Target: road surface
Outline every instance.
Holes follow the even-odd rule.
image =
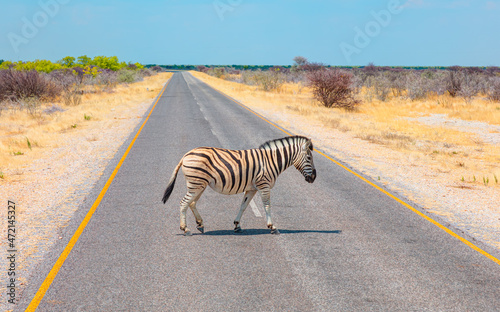
[[[243,234],[233,234],[233,222],[243,195],[224,196],[207,189],[197,205],[205,223],[205,233],[185,238],[179,228],[179,203],[186,190],[183,175],[179,174],[174,191],[165,206],[160,202],[169,177],[183,154],[197,146],[210,146],[238,149],[256,148],[265,141],[286,136],[278,129],[185,72],[178,72],[173,76],[98,207],[39,304],[37,311],[366,311],[500,311],[500,266],[316,152],[313,159],[319,176],[311,185],[292,167],[280,176],[271,194],[273,221],[282,234],[272,236],[266,227],[260,198],[256,195],[254,208],[249,207],[242,218]],[[24,311],[99,193],[130,142],[131,137],[112,162],[88,199],[62,234],[64,238],[46,258],[24,293],[17,310]],[[188,211],[188,225],[196,233],[194,216]],[[475,242],[477,246],[498,257],[497,252]]]

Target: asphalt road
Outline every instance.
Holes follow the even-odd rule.
[[[165,206],[160,201],[169,177],[183,154],[197,146],[210,146],[238,149],[253,148],[268,140],[285,136],[281,131],[186,73],[179,72],[174,75],[98,208],[40,303],[38,311],[369,311],[500,311],[500,266],[319,154],[313,154],[318,176],[314,184],[308,184],[293,167],[280,176],[271,194],[273,221],[282,234],[272,236],[266,226],[260,197],[255,197],[257,209],[248,208],[242,219],[243,234],[233,234],[233,223],[243,194],[225,197],[208,188],[197,205],[205,223],[205,233],[185,238],[179,228],[179,203],[186,190],[183,175],[179,174],[174,191]],[[125,146],[110,166],[70,225],[62,233],[64,239],[45,260],[23,295],[17,310],[24,310],[91,205],[123,153]],[[194,216],[188,210],[188,224],[196,233]],[[499,254],[485,246],[478,245],[489,252]]]

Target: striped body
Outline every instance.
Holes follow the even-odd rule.
[[[268,226],[273,229],[270,213],[269,196],[278,176],[291,165],[295,166],[304,176],[308,182],[312,183],[316,175],[312,159],[312,141],[304,137],[295,136],[266,142],[257,149],[241,150],[229,150],[220,148],[206,147],[196,148],[185,154],[174,171],[164,195],[163,202],[167,200],[173,188],[177,173],[180,167],[185,175],[188,191],[181,203],[181,228],[186,232],[185,215],[186,208],[190,206],[198,222],[198,229],[203,230],[203,224],[195,205],[198,199],[207,186],[222,194],[230,195],[245,192],[245,197],[235,222],[237,231],[239,227],[239,220],[246,207],[256,192],[260,190],[266,211]]]

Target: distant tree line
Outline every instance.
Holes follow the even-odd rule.
[[[231,68],[237,70],[250,70],[254,71],[258,70],[265,71],[277,67],[291,69],[295,66],[302,66],[297,64],[291,65],[239,65],[235,64],[231,65],[210,65],[206,64],[198,65],[170,65],[148,64],[144,67],[149,68],[157,66],[165,70],[193,70],[204,71],[199,69],[208,68],[206,69],[215,68]],[[457,66],[376,66],[380,70],[402,69],[411,70],[443,70],[452,69]],[[317,64],[323,67],[327,68],[350,69],[363,69],[366,67],[370,67],[372,64],[357,66],[342,66],[328,65],[320,63],[307,63],[301,65],[311,65]],[[482,70],[486,70],[491,67],[480,66],[478,67],[461,67],[464,68],[469,68]]]

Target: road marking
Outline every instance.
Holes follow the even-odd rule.
[[[85,228],[96,210],[107,191],[128,154],[149,118],[154,109],[169,83],[171,78],[170,78],[157,98],[152,108],[122,157],[93,204],[83,220],[72,237],[43,282],[32,300],[26,311],[35,311],[64,263]]]
[[[258,208],[253,199],[252,199],[250,203],[250,205],[252,209],[252,210],[256,217],[262,217],[262,215]]]
[[[447,233],[451,236],[457,239],[472,249],[499,265],[500,265],[500,260],[487,252],[478,247],[466,239],[460,236],[445,226],[419,211],[407,203],[395,196],[390,193],[379,186],[360,175],[329,156],[318,150],[313,149],[318,153],[328,159],[334,163],[360,179],[401,204],[410,210]],[[284,129],[243,104],[222,92],[212,87],[215,90],[225,97],[242,107],[263,120],[277,128],[283,132],[288,135],[294,135]]]

